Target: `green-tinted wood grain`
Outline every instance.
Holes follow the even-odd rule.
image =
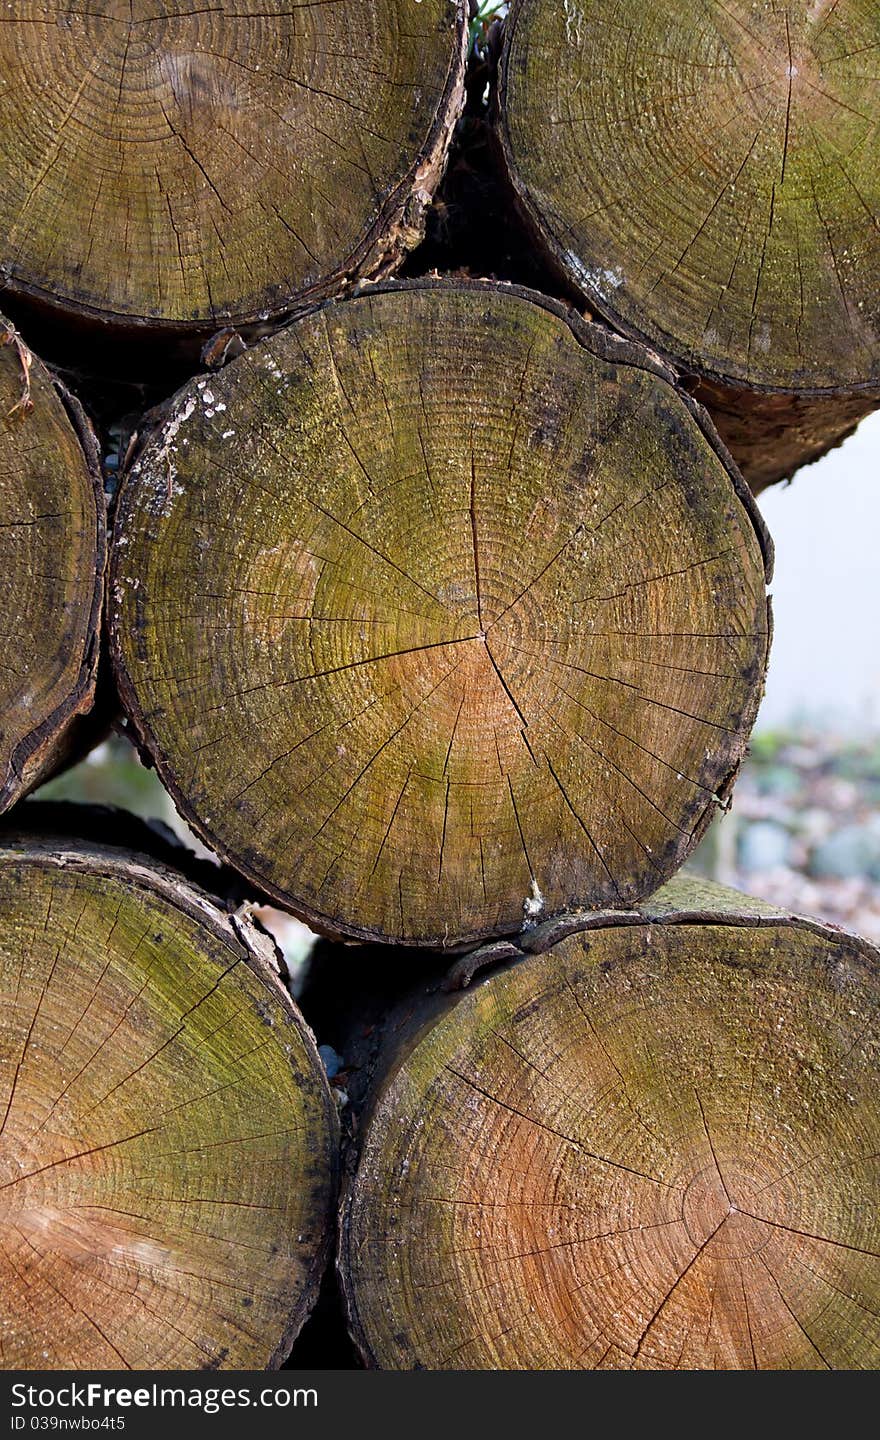
[[[514,0],[507,24],[501,79],[501,135],[512,177],[523,203],[570,279],[611,319],[697,371],[741,384],[811,391],[880,389],[880,92],[876,59],[880,36],[880,12],[874,0],[756,0],[660,0],[647,6],[632,0],[612,5],[603,0]]]
[[[0,33],[0,158],[4,179],[0,200],[0,264],[6,285],[67,310],[117,322],[212,326],[225,320],[254,321],[290,307],[294,300],[334,291],[352,274],[370,274],[395,263],[419,235],[424,211],[439,177],[461,97],[467,7],[463,0],[322,0],[321,4],[241,3],[224,0],[209,6],[136,0],[108,0],[96,7],[69,0],[18,0],[5,8]]]
[[[701,413],[683,400],[641,349],[616,343],[538,296],[499,287],[421,283],[379,291],[316,311],[213,377],[186,387],[130,472],[119,504],[111,620],[123,699],[168,788],[207,841],[308,921],[335,931],[441,945],[519,929],[525,915],[636,900],[667,878],[691,847],[740,760],[762,687],[769,635],[762,536]]]
[[[66,407],[47,372],[0,316],[0,665],[0,809],[6,809],[51,768],[76,716],[90,709],[93,699],[98,646],[97,627],[102,599],[105,557],[105,515],[95,439],[79,407]]]
[[[15,836],[0,851],[0,1365],[15,1369],[134,1369],[259,1368],[283,1359],[314,1298],[327,1246],[336,1167],[334,1111],[310,1034],[281,986],[258,960],[262,947],[246,919],[235,929],[208,899],[171,872],[133,855]]]

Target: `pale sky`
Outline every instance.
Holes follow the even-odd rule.
[[[772,587],[775,633],[766,693],[756,729],[772,729],[800,719],[880,732],[880,612],[878,550],[880,543],[880,415],[869,416],[850,439],[818,463],[799,472],[790,486],[775,486],[763,494],[759,503],[776,544],[776,571]]]

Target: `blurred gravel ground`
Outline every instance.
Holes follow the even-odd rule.
[[[880,735],[857,742],[827,731],[781,731],[756,734],[735,790],[732,811],[717,819],[687,868],[787,908],[850,927],[867,937],[880,941]],[[38,797],[118,805],[141,816],[164,820],[193,850],[208,854],[181,820],[153,771],[143,768],[127,740],[115,736],[75,768],[40,789]],[[315,938],[306,927],[282,912],[266,906],[259,914],[281,945],[291,971],[293,988]]]
[[[880,735],[858,741],[829,732],[783,731],[753,735],[750,753],[735,788],[731,812],[717,819],[690,863],[692,870],[783,906],[851,928],[873,940],[880,940]]]

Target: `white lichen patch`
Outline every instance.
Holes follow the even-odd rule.
[[[524,929],[535,925],[545,909],[545,899],[534,876],[531,882],[531,894],[525,898],[523,903]]]
[[[625,278],[620,267],[590,268],[572,251],[567,251],[565,256],[566,262],[584,289],[601,295],[608,291],[620,288]]]
[[[153,454],[152,467],[155,475],[162,478],[164,488],[161,494],[157,491],[157,497],[161,504],[162,512],[167,514],[170,501],[173,495],[179,495],[183,493],[182,487],[176,483],[177,471],[172,456],[177,454],[177,437],[181,428],[189,419],[195,410],[197,402],[195,396],[191,395],[177,415],[168,422],[161,442]],[[140,473],[140,463],[135,469],[135,474]]]
[[[580,46],[582,42],[582,31],[583,17],[577,0],[564,0],[563,6],[566,26],[566,39],[568,44]]]

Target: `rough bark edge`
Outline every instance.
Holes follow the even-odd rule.
[[[320,1094],[327,1137],[327,1209],[324,1218],[324,1235],[277,1345],[267,1358],[265,1370],[281,1368],[315,1303],[335,1239],[334,1213],[339,1185],[339,1120],[313,1033],[281,980],[285,965],[273,937],[253,919],[245,903],[232,913],[223,913],[216,899],[180,872],[140,852],[49,832],[33,837],[23,828],[0,834],[0,868],[23,863],[44,870],[68,870],[106,878],[159,899],[205,929],[247,964],[254,976],[273,997],[298,1035],[315,1077],[315,1094]],[[123,822],[130,818],[120,811]]]
[[[701,379],[691,392],[706,408],[736,459],[753,493],[757,495],[770,485],[789,480],[801,469],[820,460],[851,436],[863,419],[880,407],[880,396],[855,395],[838,400],[834,414],[830,415],[828,399],[803,401],[799,395],[779,396],[726,387],[708,379]]]
[[[42,722],[18,741],[12,749],[0,789],[0,813],[8,809],[70,760],[80,758],[101,738],[102,717],[98,717],[92,734],[87,726],[76,723],[93,712],[100,659],[105,575],[108,561],[107,516],[98,440],[82,405],[51,371],[18,339],[29,357],[29,363],[58,397],[81,448],[94,504],[95,572],[91,603],[87,626],[87,639],[78,679],[70,695]]]
[[[819,387],[777,385],[751,382],[744,378],[707,365],[695,354],[676,353],[663,342],[674,337],[650,335],[622,317],[591,283],[582,265],[572,264],[567,253],[552,233],[528,186],[521,179],[513,154],[506,123],[507,105],[507,70],[512,38],[526,0],[511,0],[509,12],[503,23],[500,50],[492,91],[492,121],[497,147],[516,207],[534,242],[544,254],[553,271],[567,286],[572,287],[622,335],[657,351],[684,379],[690,376],[709,380],[731,393],[730,403],[736,405],[741,396],[747,401],[749,395],[796,395],[803,399],[843,399],[864,395],[867,409],[880,405],[880,392],[875,382],[868,381],[841,386]]]
[[[462,966],[453,966],[445,981],[424,983],[389,1012],[378,1035],[370,1034],[355,1060],[365,1063],[354,1100],[355,1113],[343,1142],[343,1171],[338,1214],[338,1237],[335,1264],[338,1288],[349,1336],[365,1369],[381,1370],[369,1346],[359,1318],[355,1287],[351,1282],[351,1215],[362,1147],[360,1137],[366,1132],[390,1085],[422,1038],[455,1008],[475,972],[483,970],[476,984],[490,983],[495,975],[545,952],[570,935],[623,926],[701,926],[790,930],[804,930],[833,945],[844,943],[872,977],[880,976],[880,950],[870,942],[842,927],[780,908],[698,876],[679,875],[634,911],[573,912],[518,936],[518,943],[504,944],[510,954],[496,955],[499,946],[488,945],[473,953],[465,963],[478,962],[472,974],[463,980],[455,974]]]
[[[465,75],[469,44],[469,0],[448,0],[455,8],[454,42],[445,87],[422,148],[407,172],[388,192],[351,251],[314,282],[272,303],[244,310],[222,310],[191,321],[108,310],[80,301],[60,298],[44,286],[16,278],[7,267],[0,265],[0,290],[31,304],[41,313],[81,323],[135,343],[142,335],[159,334],[166,340],[209,341],[221,328],[232,327],[251,338],[268,333],[272,328],[325,301],[344,295],[361,279],[381,279],[393,273],[424,236],[427,213],[446,167],[451,140],[465,101]]]
[[[449,280],[437,277],[366,283],[347,296],[320,302],[298,314],[279,333],[322,311],[375,295],[424,291],[500,295],[539,307],[567,325],[577,343],[602,362],[641,370],[665,383],[684,407],[726,472],[737,499],[744,508],[760,550],[766,585],[773,577],[774,545],[753,495],[715,429],[706,408],[678,386],[676,372],[653,351],[588,320],[564,303],[518,285],[486,280]],[[442,935],[413,939],[384,935],[351,922],[344,924],[295,900],[238,859],[196,815],[143,717],[123,656],[118,624],[120,549],[112,545],[108,583],[108,624],[111,661],[129,734],[145,764],[154,767],[180,814],[205,845],[273,902],[323,937],[453,954],[470,949],[500,934],[516,934],[516,925],[503,932],[485,929],[460,936],[452,944]],[[660,884],[669,879],[693,851],[720,808],[727,808],[763,695],[773,629],[771,599],[766,597],[767,630],[762,664],[752,689],[751,702],[743,712],[741,730],[723,746],[731,766],[714,796],[709,797],[690,834],[681,835]],[[154,426],[138,436],[121,480],[116,502],[117,525],[124,514],[128,492],[137,486],[141,458],[147,441],[157,437],[171,412],[198,382],[196,376],[154,413]],[[247,352],[228,363],[233,367],[247,362]]]
[[[59,847],[78,848],[112,855],[122,851],[135,853],[207,897],[220,912],[228,913],[244,905],[262,903],[258,892],[236,871],[213,858],[200,857],[162,820],[144,818],[113,804],[45,799],[35,796],[19,809],[0,817],[0,853],[6,845],[25,844],[28,852],[48,848],[52,852]]]

